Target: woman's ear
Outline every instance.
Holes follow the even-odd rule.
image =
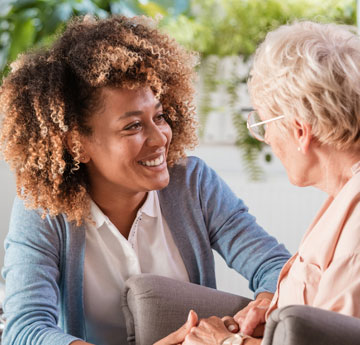
[[[81,137],[77,130],[73,130],[68,132],[67,133],[65,139],[65,144],[68,151],[72,156],[75,160],[77,160],[76,159],[82,163],[87,163],[91,160],[89,156],[86,152],[83,146],[81,141]]]
[[[295,119],[293,128],[294,136],[297,141],[298,145],[300,151],[305,154],[308,152],[310,145],[312,137],[312,129],[311,125],[303,121],[304,120]]]

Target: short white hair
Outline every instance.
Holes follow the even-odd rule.
[[[326,24],[304,21],[282,26],[267,34],[266,38],[256,51],[255,57],[248,84],[251,98],[254,105],[260,109],[265,110],[273,116],[285,115],[286,124],[294,117],[303,120],[312,126],[312,133],[321,143],[325,143],[342,150],[353,148],[354,143],[358,143],[360,139],[360,39],[354,32],[354,27],[332,24]]]

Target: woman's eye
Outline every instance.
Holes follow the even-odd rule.
[[[125,128],[123,129],[128,131],[141,129],[142,126],[140,122],[136,122],[134,123],[133,123],[125,127]]]
[[[157,114],[155,118],[155,122],[157,122],[158,123],[166,120],[166,116],[168,116],[164,113],[160,113],[162,114]]]

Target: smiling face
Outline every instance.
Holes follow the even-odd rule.
[[[133,90],[110,88],[103,88],[102,93],[103,105],[99,111],[92,116],[89,124],[92,129],[92,135],[81,138],[84,152],[83,162],[87,165],[90,181],[90,194],[115,193],[119,195],[128,196],[153,190],[161,189],[167,186],[169,182],[169,176],[166,159],[172,136],[172,131],[163,114],[161,103],[156,99],[152,91],[148,88]]]

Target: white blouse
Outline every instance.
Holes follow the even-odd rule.
[[[84,269],[84,305],[87,336],[87,340],[97,345],[118,345],[127,343],[125,320],[121,310],[121,296],[124,289],[124,282],[133,275],[143,273],[152,273],[184,281],[189,281],[189,277],[183,261],[173,239],[169,228],[161,212],[157,191],[150,191],[142,207],[140,208],[134,221],[128,239],[123,236],[109,219],[93,201],[91,205],[91,215],[96,224],[87,224],[86,233],[86,243]]]

